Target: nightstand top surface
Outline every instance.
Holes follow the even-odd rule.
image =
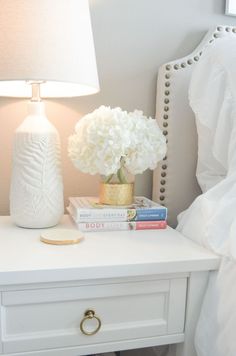
[[[84,240],[78,244],[61,246],[44,244],[40,240],[41,229],[26,229],[15,226],[9,217],[3,215],[0,219],[0,284],[44,282],[56,282],[66,280],[78,280],[138,276],[158,274],[213,270],[218,268],[220,261],[219,257],[184,237],[174,229],[168,228],[164,230],[120,231],[108,232],[84,233]],[[55,228],[64,228],[77,229],[68,216],[64,216],[61,223]]]

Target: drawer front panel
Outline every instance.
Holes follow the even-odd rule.
[[[173,281],[169,280],[161,280],[103,285],[87,286],[64,288],[40,289],[36,290],[6,292],[2,292],[2,331],[3,351],[6,353],[38,350],[43,349],[65,347],[123,340],[156,336],[183,331],[184,310],[186,289],[186,280],[180,278]],[[87,309],[93,309],[101,321],[101,329],[94,335],[88,336],[83,334],[80,329],[80,323]],[[86,331],[89,327],[96,328],[97,320],[90,320],[84,324]],[[178,294],[178,304],[171,308],[169,303]]]

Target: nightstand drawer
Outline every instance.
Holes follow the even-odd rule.
[[[4,353],[18,352],[75,346],[82,347],[89,344],[104,343],[115,341],[139,338],[152,337],[183,332],[184,324],[186,289],[186,278],[175,278],[177,279],[141,281],[121,283],[88,285],[72,287],[3,292],[1,309],[2,317],[2,339]],[[95,311],[95,316],[91,319],[84,315],[88,309]],[[81,330],[81,320],[83,331],[93,333],[98,327],[101,320],[101,328],[93,335],[85,335]]]

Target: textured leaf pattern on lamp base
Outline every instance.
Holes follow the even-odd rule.
[[[49,126],[47,132],[34,132],[20,131],[15,133],[13,157],[13,164],[10,199],[10,209],[11,215],[16,225],[29,228],[40,228],[49,227],[57,224],[62,216],[64,211],[63,192],[63,187],[60,163],[60,143],[58,134],[55,128],[48,122]]]

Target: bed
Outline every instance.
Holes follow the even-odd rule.
[[[176,218],[179,213],[188,207],[195,197],[201,193],[196,177],[197,149],[197,135],[194,114],[189,104],[188,95],[188,90],[192,72],[208,44],[212,44],[220,38],[234,36],[236,41],[236,28],[227,26],[219,26],[209,31],[195,50],[190,55],[167,63],[160,68],[158,73],[156,107],[156,116],[159,124],[163,131],[168,143],[168,153],[167,158],[163,160],[157,170],[154,171],[153,180],[153,199],[168,207],[169,215],[169,224],[175,227],[177,222]]]
[[[159,71],[157,87],[156,116],[159,124],[168,141],[168,150],[167,155],[155,171],[153,177],[153,199],[168,207],[169,215],[169,224],[179,230],[182,234],[223,257],[219,272],[212,272],[209,281],[196,330],[195,345],[198,356],[236,356],[235,330],[236,324],[236,310],[235,306],[236,292],[234,286],[236,279],[236,220],[234,216],[236,209],[236,79],[236,28],[228,26],[218,26],[214,29],[209,31],[195,51],[186,57],[164,64]]]

